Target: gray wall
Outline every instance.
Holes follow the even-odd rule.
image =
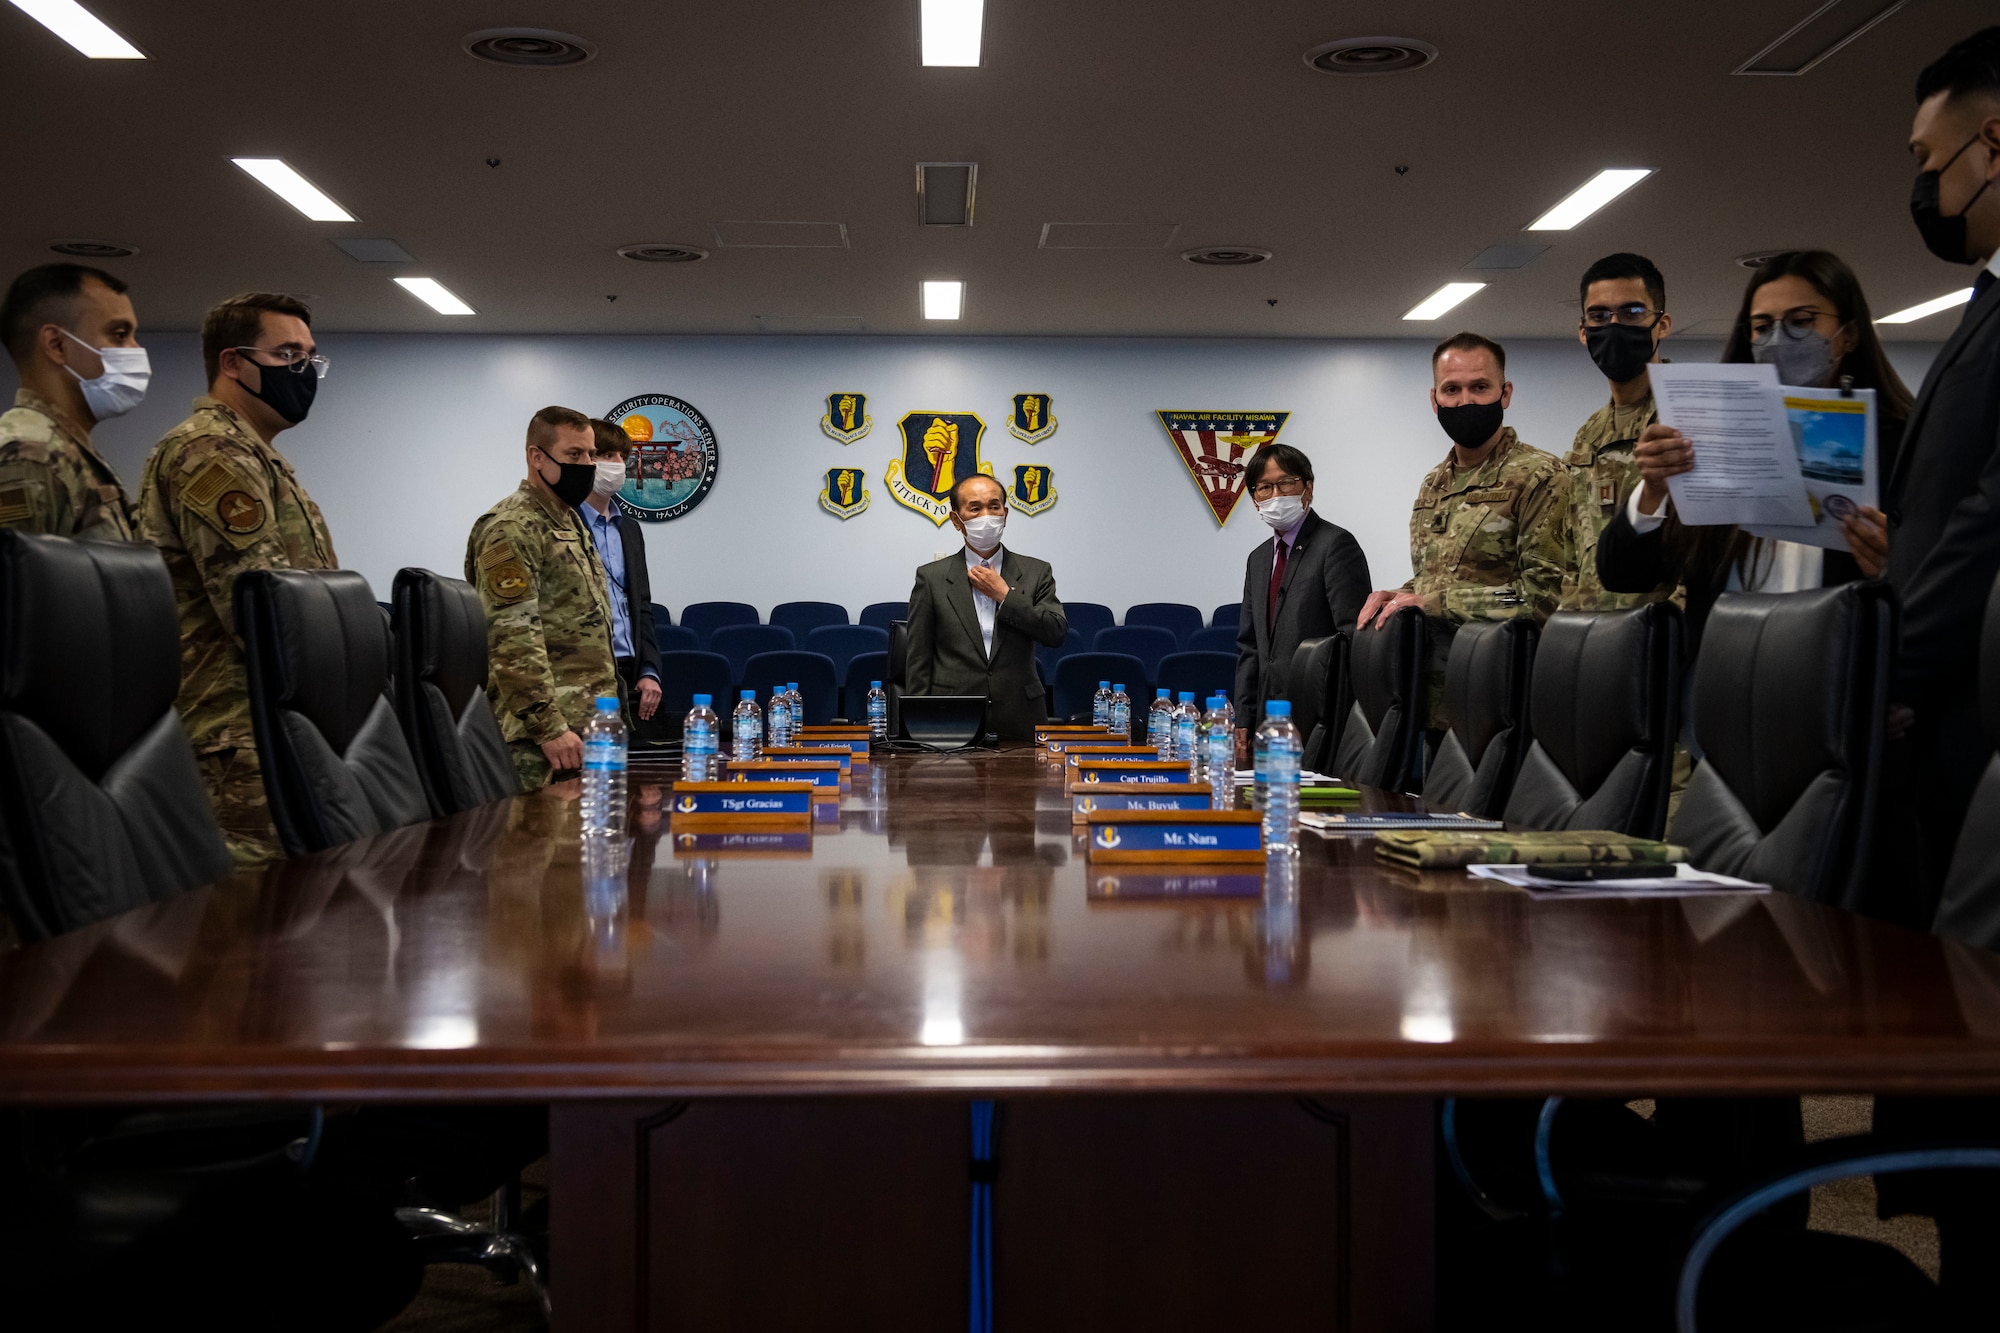
[[[459,576],[469,524],[522,478],[525,419],[547,402],[602,413],[633,394],[662,391],[690,401],[711,420],[722,454],[715,489],[690,516],[647,528],[655,596],[675,611],[695,600],[832,600],[850,607],[907,596],[913,567],[958,543],[889,496],[882,470],[900,451],[894,423],[906,410],[971,410],[988,423],[981,454],[1004,479],[1018,462],[1051,465],[1059,503],[1036,517],[1010,516],[1008,544],[1053,562],[1062,596],[1123,607],[1144,600],[1182,600],[1205,608],[1240,598],[1245,554],[1269,535],[1246,499],[1219,530],[1153,414],[1155,409],[1279,409],[1293,413],[1281,437],[1314,457],[1318,511],[1359,538],[1379,587],[1408,577],[1407,514],[1418,481],[1448,447],[1427,407],[1429,341],[1348,341],[893,338],[572,338],[325,334],[320,346],[335,362],[309,421],[278,441],[325,512],[343,565],[362,571],[385,599],[396,569],[415,564]],[[1530,443],[1561,453],[1581,421],[1605,401],[1604,383],[1574,341],[1536,341],[1509,347],[1515,394],[1509,420]],[[202,380],[192,334],[148,334],[156,370],[152,393],[138,412],[100,428],[98,441],[135,494],[150,445],[184,415]],[[816,497],[828,467],[864,466],[872,507],[846,522],[819,509]],[[847,447],[819,431],[825,393],[865,390],[875,429]],[[1060,430],[1033,447],[1003,429],[1012,393],[1050,392]],[[1892,355],[1914,388],[1936,346],[1896,344]],[[1717,344],[1675,340],[1677,359],[1711,359]]]

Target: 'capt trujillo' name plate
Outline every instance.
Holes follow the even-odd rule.
[[[678,782],[673,785],[669,802],[670,827],[677,829],[810,828],[815,787],[807,781],[758,783]]]
[[[837,762],[841,767],[844,777],[851,772],[852,756],[851,751],[846,749],[827,749],[796,745],[783,746],[765,746],[761,753],[763,757],[770,762],[796,763],[801,762]]]
[[[754,761],[747,763],[730,762],[726,770],[729,783],[803,782],[813,784],[813,799],[839,801],[844,764],[833,760],[808,761]]]
[[[1183,783],[1139,784],[1108,787],[1101,783],[1073,793],[1073,823],[1084,824],[1088,815],[1098,812],[1154,811],[1158,812],[1205,811],[1212,809],[1213,789],[1207,784]]]
[[[1067,790],[1072,793],[1100,785],[1145,784],[1186,784],[1192,782],[1189,763],[1151,759],[1081,759],[1068,773]]]
[[[1202,864],[1262,862],[1265,857],[1259,811],[1209,811],[1174,812],[1098,811],[1086,816],[1088,859],[1093,862],[1176,863]]]

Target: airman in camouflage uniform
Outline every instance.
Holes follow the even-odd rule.
[[[595,546],[578,521],[574,508],[527,480],[475,521],[467,544],[465,577],[479,589],[487,620],[489,668],[488,693],[513,756],[523,790],[532,791],[548,783],[552,769],[543,747],[572,732],[580,736],[592,713],[597,695],[619,693],[611,636],[611,614],[604,571]],[[581,437],[586,459],[592,441],[587,419],[572,413],[583,423]]]
[[[1640,403],[1623,409],[1613,400],[1591,416],[1578,431],[1570,452],[1561,460],[1570,478],[1570,503],[1567,521],[1566,573],[1560,599],[1560,610],[1599,611],[1624,609],[1664,599],[1674,591],[1670,588],[1639,594],[1607,592],[1598,576],[1596,562],[1597,540],[1640,480],[1633,449],[1640,433],[1658,420],[1657,404],[1650,394]]]
[[[1564,519],[1568,504],[1568,481],[1555,457],[1520,440],[1511,427],[1505,427],[1492,453],[1477,467],[1460,472],[1452,452],[1423,479],[1413,510],[1410,529],[1413,576],[1401,590],[1423,597],[1425,614],[1456,624],[1479,620],[1509,620],[1531,615],[1540,622],[1556,609],[1564,577]]]
[[[133,507],[119,479],[92,444],[88,431],[69,419],[56,404],[29,389],[16,392],[13,409],[0,416],[0,527],[93,540],[130,541],[136,537]]]

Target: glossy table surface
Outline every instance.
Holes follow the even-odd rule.
[[[0,959],[0,1101],[213,1097],[549,1098],[902,1091],[1162,1090],[1386,1093],[2000,1090],[2000,957],[1779,896],[1550,902],[1452,875],[1378,866],[1366,841],[1306,838],[1301,856],[1265,867],[1162,870],[1088,865],[1056,769],[1027,751],[961,756],[892,757],[866,769],[808,837],[686,836],[670,830],[659,780],[635,774],[631,860],[624,875],[585,883],[574,799],[557,790],[378,837],[141,910]]]

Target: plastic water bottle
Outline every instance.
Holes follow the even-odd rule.
[[[1092,705],[1092,725],[1107,727],[1110,725],[1112,697],[1109,681],[1100,681],[1098,688],[1093,696]]]
[[[784,688],[773,688],[768,707],[769,727],[768,731],[769,745],[774,746],[790,745],[789,702]]]
[[[1177,761],[1187,762],[1192,767],[1197,761],[1197,733],[1199,728],[1200,712],[1194,707],[1194,693],[1185,691],[1178,694],[1178,702],[1172,714],[1173,726],[1173,744],[1172,757]]]
[[[1234,807],[1235,746],[1233,719],[1228,716],[1225,696],[1217,695],[1210,702],[1210,709],[1205,718],[1207,754],[1207,779],[1210,785],[1212,809],[1230,809]]]
[[[584,837],[623,837],[625,831],[628,745],[626,730],[616,695],[598,695],[593,713],[583,732],[584,751],[581,808]]]
[[[867,717],[872,742],[886,742],[888,735],[888,697],[880,681],[871,681],[867,699]]]
[[[1167,689],[1157,689],[1154,702],[1149,707],[1147,742],[1156,752],[1159,759],[1166,760],[1172,758],[1173,744],[1173,707]]]
[[[1301,743],[1297,729],[1292,722],[1289,700],[1273,700],[1266,705],[1266,720],[1259,729],[1259,741],[1264,753],[1266,796],[1263,811],[1264,840],[1267,852],[1296,851],[1298,844],[1298,828]]]
[[[685,719],[683,737],[683,780],[694,782],[716,781],[719,777],[718,718],[712,707],[712,695],[696,693],[693,697],[693,706]]]
[[[1111,713],[1110,728],[1112,734],[1130,739],[1131,721],[1131,701],[1122,683],[1115,683],[1112,687]]]
[[[754,691],[746,690],[740,692],[739,702],[732,714],[732,761],[738,763],[748,763],[757,759],[761,748],[761,712],[756,703]]]
[[[788,682],[787,687],[788,744],[796,744],[800,729],[803,725],[803,699],[797,682]]]
[[[1267,784],[1267,744],[1265,730],[1261,725],[1251,736],[1252,766],[1253,779],[1252,790],[1252,808],[1262,811],[1266,806]]]

